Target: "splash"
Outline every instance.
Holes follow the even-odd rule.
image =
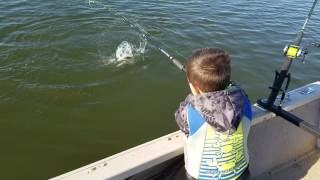
[[[145,51],[145,49],[147,45],[147,38],[144,33],[140,38],[141,40],[140,41],[139,48],[136,49],[136,52],[143,54]]]
[[[139,45],[137,46],[134,44],[126,40],[121,42],[117,47],[114,54],[106,61],[105,60],[105,64],[113,63],[117,63],[121,65],[125,63],[133,63],[134,61],[136,56],[140,56],[145,53],[145,51],[147,44],[147,40],[148,32],[141,26],[137,23],[135,19],[130,19],[126,18],[123,13],[121,13],[114,9],[96,0],[88,0],[88,1],[90,8],[95,9],[104,9],[114,13],[116,15],[120,17],[123,21],[127,23],[132,27],[137,28],[141,34],[139,36]]]
[[[151,39],[151,35],[135,20],[137,19],[130,19],[126,17],[128,16],[124,13],[119,12],[116,8],[110,7],[110,5],[107,5],[102,3],[97,0],[88,0],[88,5],[89,3],[90,8],[107,10],[111,12],[120,17],[123,21],[127,23],[132,27],[139,31],[139,32],[143,34],[142,36],[144,40],[140,42],[140,44],[139,48],[137,48],[133,46],[128,42],[127,41],[123,41],[118,47],[116,53],[119,56],[113,61],[122,61],[127,59],[131,59],[137,54],[143,54],[147,43],[147,39],[155,41],[159,43],[166,48],[171,50],[177,54],[185,59],[187,58],[181,54],[177,51],[166,44],[160,41],[155,39]],[[171,60],[174,58],[166,51],[164,49],[154,45],[154,46],[164,54]],[[178,63],[175,59],[174,64],[178,65],[179,68],[183,67],[179,61]]]
[[[122,61],[133,57],[133,47],[129,42],[125,41],[123,41],[117,48],[115,56],[116,56],[116,60],[118,61]]]
[[[147,44],[147,40],[145,36],[143,34],[139,39],[139,45],[137,46],[127,41],[122,41],[117,47],[114,54],[112,54],[109,58],[105,60],[105,64],[116,63],[118,67],[119,66],[129,63],[134,63],[135,61],[135,57],[136,57],[142,56],[145,52],[145,51]]]
[[[143,54],[144,54],[146,46],[147,46],[147,40],[145,36],[143,35],[141,36],[140,37],[139,46],[134,46],[136,45],[129,43],[131,42],[125,41],[121,42],[118,46],[115,53],[115,57],[117,62],[122,61],[130,61],[134,60],[134,57],[139,56],[140,56]]]

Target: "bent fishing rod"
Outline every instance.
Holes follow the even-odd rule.
[[[283,64],[281,68],[280,72],[276,71],[274,80],[273,84],[270,88],[271,92],[268,99],[261,99],[257,101],[258,105],[272,112],[288,121],[293,124],[307,131],[316,136],[320,137],[320,129],[317,127],[309,123],[289,112],[284,110],[282,107],[283,102],[285,98],[286,92],[289,86],[290,81],[291,77],[289,71],[292,61],[298,58],[302,58],[304,62],[305,56],[308,52],[306,48],[301,47],[300,45],[304,36],[305,30],[308,23],[313,13],[318,0],[315,0],[313,3],[311,8],[306,18],[302,27],[298,33],[297,33],[296,37],[291,45],[288,45],[284,48],[283,52],[286,57],[286,59]],[[280,92],[281,94],[280,100],[279,105],[275,105],[275,102]],[[316,47],[320,47],[319,43],[313,43],[312,45]],[[285,85],[283,84],[287,81]],[[284,85],[284,89],[282,87]]]
[[[134,27],[143,34],[143,37],[150,41],[157,42],[161,43],[161,44],[166,46],[164,43],[158,40],[152,38],[152,37],[141,25],[136,22],[133,22],[117,11],[108,7],[105,5],[99,2],[97,2],[94,0],[88,0],[90,8],[92,4],[98,4],[104,8],[101,8],[107,10],[120,17],[126,22],[133,27]],[[185,66],[178,60],[172,56],[163,48],[153,44],[153,46],[157,49],[167,57],[168,57],[171,62],[179,69],[185,72]]]

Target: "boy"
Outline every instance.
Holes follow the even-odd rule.
[[[245,179],[249,178],[249,169],[248,171],[249,160],[247,148],[247,139],[250,126],[250,122],[252,118],[251,105],[243,89],[238,86],[230,82],[230,59],[228,54],[221,49],[211,48],[204,48],[194,52],[186,64],[186,72],[187,78],[192,94],[189,94],[185,100],[181,104],[175,115],[177,123],[180,129],[185,135],[185,143],[184,147],[185,161],[185,165],[188,179]]]

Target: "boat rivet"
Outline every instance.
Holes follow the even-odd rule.
[[[170,136],[168,139],[170,142],[172,140]]]
[[[107,163],[103,163],[103,166],[107,166],[109,164]]]

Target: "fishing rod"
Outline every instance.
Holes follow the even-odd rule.
[[[293,60],[298,58],[302,58],[303,63],[304,62],[305,56],[308,52],[306,48],[300,46],[303,38],[306,27],[313,13],[318,0],[315,0],[313,3],[311,8],[306,18],[302,27],[298,33],[292,44],[284,46],[283,54],[287,57],[283,64],[281,68],[280,72],[276,71],[274,80],[273,84],[270,88],[271,92],[268,99],[261,99],[257,101],[258,105],[268,110],[285,119],[295,125],[319,137],[320,137],[320,129],[317,127],[309,123],[287,111],[283,110],[282,105],[285,98],[285,95],[289,85],[291,77],[289,71],[291,65]],[[280,92],[282,93],[280,99],[279,105],[275,105],[275,102]],[[313,43],[312,45],[316,47],[320,47],[319,43]],[[285,81],[284,89],[282,89],[283,85]]]
[[[89,5],[91,8],[93,4],[99,4],[104,8],[102,8],[114,13],[116,15],[122,18],[123,20],[129,24],[134,27],[143,34],[143,37],[151,41],[158,42],[167,47],[169,47],[160,41],[152,38],[152,37],[141,25],[136,22],[133,22],[129,19],[117,11],[112,9],[101,3],[94,0],[89,0]],[[185,66],[178,60],[172,56],[163,48],[160,47],[153,44],[153,46],[157,49],[167,57],[168,57],[171,62],[179,69],[185,72]]]

